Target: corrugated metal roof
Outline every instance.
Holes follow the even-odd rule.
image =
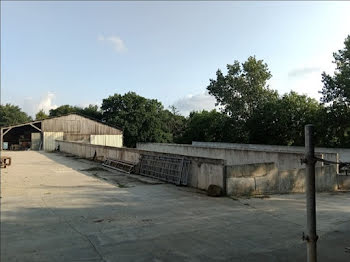
[[[70,114],[66,114],[58,116],[49,117],[45,119],[26,122],[21,124],[13,125],[9,126],[1,127],[1,129],[5,129],[10,128],[19,127],[23,126],[42,122],[49,119],[53,119],[62,117],[70,115],[77,115],[88,119],[99,123],[116,129],[123,131],[123,128],[113,125],[106,123],[102,121],[85,115],[78,113],[68,113]]]

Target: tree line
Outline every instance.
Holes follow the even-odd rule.
[[[304,125],[311,123],[316,126],[316,142],[317,146],[342,147],[350,147],[350,34],[344,41],[344,49],[337,51],[333,55],[336,68],[333,76],[322,72],[322,80],[323,86],[320,92],[322,96],[320,101],[311,98],[292,91],[282,95],[269,87],[268,81],[272,76],[267,64],[253,56],[242,63],[238,61],[228,65],[226,75],[221,70],[217,70],[215,79],[211,79],[207,89],[210,95],[215,97],[218,110],[192,112],[186,117],[182,116],[173,105],[167,109],[157,99],[148,99],[133,92],[129,92],[123,95],[115,94],[103,99],[101,108],[95,105],[84,107],[64,105],[50,111],[48,116],[42,109],[36,115],[36,119],[43,119],[75,112],[123,128],[125,145],[132,148],[139,142],[191,143],[193,141],[246,143],[286,145],[304,145]],[[0,106],[0,127],[32,120],[29,116],[20,110],[18,106],[7,104]]]

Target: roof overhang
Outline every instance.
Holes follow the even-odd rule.
[[[21,124],[11,126],[1,127],[2,132],[3,131],[8,129],[17,128],[15,127],[20,127],[28,125],[40,130],[41,131],[38,127],[34,126],[34,124],[39,123],[43,122],[42,121],[42,120],[38,121],[34,121]]]

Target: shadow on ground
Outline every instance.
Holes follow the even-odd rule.
[[[212,198],[167,184],[149,185],[134,181],[129,181],[130,187],[119,187],[102,179],[97,179],[87,171],[81,171],[97,165],[84,160],[64,157],[63,155],[42,153],[37,155],[32,153],[18,157],[17,165],[5,176],[5,186],[13,188],[5,190],[1,203],[2,212],[1,217],[1,261],[306,261],[306,246],[301,239],[305,221],[305,203],[303,194],[291,195],[277,195],[267,199],[246,199]],[[349,261],[350,255],[345,248],[350,246],[350,210],[349,206],[350,194],[318,194],[319,211],[318,215],[320,232],[319,249],[319,261]],[[29,155],[42,164],[32,172],[26,171],[31,162]],[[17,181],[28,181],[20,185]]]

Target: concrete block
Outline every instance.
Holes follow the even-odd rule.
[[[253,178],[243,178],[245,177],[239,178],[232,177],[227,179],[227,194],[230,195],[243,195],[252,194],[254,191],[255,193],[255,179]]]

